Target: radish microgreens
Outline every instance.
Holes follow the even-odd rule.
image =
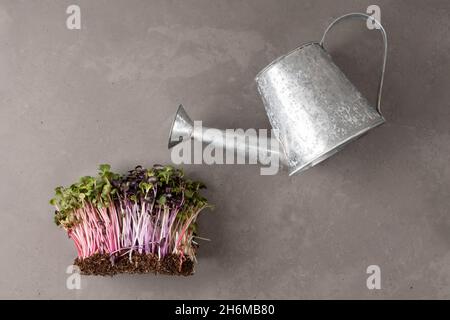
[[[139,166],[123,175],[112,172],[109,164],[101,164],[97,176],[87,176],[80,178],[78,182],[66,187],[56,187],[54,197],[49,202],[56,207],[54,219],[56,224],[63,227],[74,241],[79,258],[86,258],[98,253],[114,256],[127,254],[131,256],[133,252],[157,255],[160,260],[169,254],[178,254],[182,260],[186,256],[195,261],[195,253],[196,245],[193,239],[196,235],[196,219],[201,210],[209,206],[206,199],[199,192],[206,186],[202,183],[185,178],[182,170],[169,166],[156,165],[149,169],[145,169]]]

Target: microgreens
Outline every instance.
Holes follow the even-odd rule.
[[[177,254],[182,258],[187,255],[195,261],[195,245],[193,238],[196,234],[196,219],[200,211],[209,206],[206,199],[199,192],[205,187],[203,183],[186,179],[182,170],[169,166],[156,165],[149,169],[145,169],[139,166],[123,175],[112,172],[109,164],[101,164],[97,177],[86,176],[68,187],[56,187],[54,197],[49,201],[55,208],[55,223],[63,227],[75,243],[79,258],[85,258],[97,253],[108,253],[112,256],[129,253],[135,252],[158,255],[160,259],[169,254]]]

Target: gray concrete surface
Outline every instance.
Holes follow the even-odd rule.
[[[446,1],[359,1],[341,0],[167,1],[0,1],[0,298],[329,298],[450,298],[450,71],[450,3]],[[253,79],[258,71],[276,57],[307,41],[318,40],[327,24],[343,13],[366,10],[371,3],[380,5],[383,23],[388,31],[390,43],[383,107],[388,122],[330,159],[300,175],[290,178],[284,172],[274,176],[260,176],[258,166],[185,166],[189,174],[208,183],[207,195],[216,208],[200,217],[202,235],[213,240],[201,244],[196,276],[185,278],[125,275],[112,278],[82,277],[82,290],[66,290],[66,269],[76,255],[72,243],[52,222],[52,208],[47,204],[55,186],[70,183],[81,175],[94,174],[98,163],[109,162],[120,172],[139,164],[168,163],[171,157],[166,148],[169,126],[177,105],[182,102],[194,117],[219,128],[269,128],[268,122]],[[364,94],[374,101],[381,55],[380,36],[355,20],[332,32],[329,48],[337,63]],[[65,9],[71,4],[81,5],[82,30],[67,30]],[[366,289],[366,267],[373,264],[381,266],[381,290]]]

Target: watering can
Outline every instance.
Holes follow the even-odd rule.
[[[287,167],[290,175],[301,172],[323,161],[342,149],[345,145],[385,122],[381,112],[381,97],[387,57],[387,35],[382,25],[371,16],[361,13],[349,13],[334,20],[326,29],[320,42],[307,43],[276,59],[261,71],[255,78],[259,92],[274,133],[271,139],[278,143],[270,143],[264,146],[256,144],[234,145],[235,151],[247,153],[252,150],[264,151],[269,154],[276,154]],[[376,107],[372,106],[334,63],[324,46],[327,34],[336,24],[345,20],[354,19],[372,20],[382,35],[384,44],[384,53],[377,97]],[[172,125],[169,138],[169,149],[184,140],[192,138],[203,142],[226,147],[225,131],[216,129],[212,135],[205,126],[199,131],[194,129],[193,123],[182,106],[180,105]]]

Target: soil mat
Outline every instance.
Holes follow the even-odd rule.
[[[112,276],[116,274],[126,273],[133,274],[143,274],[147,273],[171,275],[179,275],[188,276],[194,274],[194,264],[191,259],[184,257],[182,260],[179,255],[172,254],[168,255],[161,260],[156,256],[152,254],[146,254],[132,253],[131,258],[128,254],[120,256],[111,256],[107,254],[100,254],[98,253],[84,259],[76,258],[73,264],[79,267],[81,274],[86,275],[93,275]]]

